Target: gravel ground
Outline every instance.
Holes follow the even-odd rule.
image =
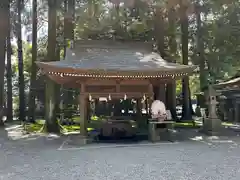
[[[0,179],[7,180],[149,180],[211,180],[240,180],[240,146],[236,143],[218,143],[216,142],[211,145],[199,142],[180,142],[176,144],[162,144],[155,146],[124,147],[75,150],[57,150],[64,140],[48,140],[44,137],[13,142],[0,137]]]

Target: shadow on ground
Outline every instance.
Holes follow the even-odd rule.
[[[51,147],[58,148],[63,146],[69,148],[82,146],[84,143],[80,135],[78,134],[58,135],[54,134],[36,133],[25,133],[23,125],[10,125],[4,129],[0,130],[0,136],[1,144],[8,142],[14,144],[23,145],[26,147],[36,148]],[[188,141],[189,142],[200,142],[207,141],[205,142],[214,141],[230,141],[232,140],[240,142],[240,130],[239,126],[233,125],[235,126],[226,126],[222,131],[220,136],[208,136],[203,134],[199,132],[199,129],[181,128],[177,128],[173,133],[173,141],[179,143]],[[132,138],[118,139],[103,139],[97,142],[87,141],[95,144],[125,144],[138,144],[147,142],[148,136],[146,135],[140,135],[142,136]],[[160,142],[164,143],[169,142],[164,136]]]
[[[16,146],[20,147],[29,148],[34,148],[34,149],[50,147],[58,148],[66,138],[65,136],[58,135],[54,134],[36,133],[26,133],[26,131],[24,131],[24,129],[23,125],[17,125],[19,124],[15,125],[9,125],[4,128],[3,127],[0,131],[0,142],[1,146],[12,147]]]

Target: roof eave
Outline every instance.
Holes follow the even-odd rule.
[[[136,70],[132,71],[112,70],[108,70],[88,69],[80,69],[64,67],[57,67],[46,62],[36,62],[37,66],[43,70],[44,72],[53,75],[70,76],[97,77],[123,77],[146,78],[173,78],[177,77],[179,78],[184,76],[188,76],[194,73],[194,70],[198,67],[196,66],[186,66],[186,68],[183,68],[175,70],[161,70],[163,69],[155,70]]]

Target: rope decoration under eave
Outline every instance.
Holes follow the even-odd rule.
[[[95,78],[140,78],[138,79],[145,78],[168,78],[173,79],[179,77],[187,76],[190,74],[188,73],[183,73],[169,74],[165,74],[147,75],[117,75],[113,75],[101,74],[103,75],[97,74],[78,74],[68,73],[52,72],[48,72],[49,75],[51,75],[63,77],[67,76],[74,77],[78,77]]]

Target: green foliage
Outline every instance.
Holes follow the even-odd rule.
[[[129,40],[138,39],[146,40],[151,39],[150,35],[151,29],[151,19],[149,16],[150,13],[148,8],[142,3],[138,3],[136,9],[138,9],[138,14],[135,18],[132,13],[133,9],[122,6],[118,8],[111,6],[107,5],[105,1],[101,0],[96,2],[89,1],[84,3],[80,3],[77,7],[76,14],[77,14],[76,36],[81,39],[104,39],[113,38]]]
[[[201,2],[202,4],[202,12],[201,16],[203,21],[203,26],[204,56],[207,61],[206,65],[207,71],[207,77],[209,81],[211,78],[214,82],[228,78],[234,75],[240,66],[238,58],[240,54],[240,38],[240,25],[238,20],[240,9],[240,4],[236,1],[223,1],[205,0]],[[143,1],[138,1],[133,8],[129,7],[121,6],[117,9],[112,6],[107,6],[104,1],[99,1],[94,3],[94,1],[83,1],[85,2],[78,5],[76,13],[77,15],[76,37],[82,39],[99,39],[114,38],[137,40],[142,40],[146,41],[154,38],[153,31],[153,22],[154,6],[148,1],[148,5]],[[189,50],[190,60],[195,64],[200,64],[197,60],[196,41],[196,22],[194,17],[189,15],[189,31],[190,29],[189,38],[190,46]],[[181,58],[180,43],[179,23],[177,24],[176,31],[170,33],[176,33],[176,37],[178,49],[177,57],[169,52],[167,47],[168,56],[177,58],[177,62],[181,62]],[[167,14],[169,7],[177,6],[177,2],[172,1],[168,3],[164,1],[156,1],[159,7],[166,10],[163,11]],[[197,80],[198,76],[191,77],[190,87],[193,92],[199,91],[199,83]],[[165,29],[167,36],[172,30],[168,26]],[[190,10],[192,8],[194,1],[188,5]],[[165,19],[165,24],[167,25],[167,19]]]
[[[170,34],[175,34],[177,45],[177,53],[172,55],[167,45],[165,49],[169,57],[174,58],[178,63],[182,63],[181,52],[181,38],[179,18],[179,11],[177,1],[159,1],[161,0],[149,1],[140,0],[132,7],[120,6],[119,8],[112,5],[104,0],[84,0],[80,1],[76,1],[75,30],[75,39],[114,39],[137,40],[148,41],[154,39],[156,34],[153,33],[155,5],[163,10],[164,16],[165,44],[168,44]],[[206,60],[206,77],[208,80],[213,79],[213,82],[226,79],[234,75],[240,69],[240,24],[239,19],[240,13],[240,2],[236,1],[212,0],[201,0],[202,7],[202,11],[201,15],[203,23],[202,25],[203,33],[202,37],[204,42],[204,57]],[[199,65],[200,63],[197,57],[196,40],[196,20],[193,14],[189,14],[189,62]],[[24,71],[26,87],[26,92],[28,92],[29,77],[31,68],[31,44],[24,42],[23,47]],[[14,45],[12,58],[13,68],[13,92],[14,108],[18,103],[18,85],[17,49]],[[64,17],[63,6],[60,2],[57,8],[58,19],[57,17],[57,38],[58,46],[62,48],[65,43],[63,36]],[[38,22],[39,28],[46,26],[47,14],[47,1],[38,1]],[[46,58],[47,35],[38,38],[38,60],[42,60]],[[25,1],[25,6],[23,9],[23,25],[31,32],[31,9],[27,6],[30,1]],[[14,39],[16,35],[16,19],[17,15],[16,6],[16,1],[12,1],[11,10],[12,38]],[[190,87],[192,98],[199,90],[199,74],[197,73],[190,77]],[[175,28],[169,27],[168,20],[169,7],[175,7],[177,15],[177,22]],[[177,83],[177,95],[181,94],[181,79]],[[188,5],[190,10],[195,2],[192,0]],[[63,55],[63,50],[61,50],[61,58]]]
[[[240,64],[239,58],[240,52],[240,24],[238,20],[239,19],[240,5],[239,1],[220,1],[207,0],[203,1],[204,5],[202,11],[203,11],[202,15],[203,25],[203,35],[205,58],[207,61],[207,65],[210,78],[214,81],[226,79],[234,75],[239,68]],[[196,58],[196,52],[193,55],[193,62]]]

